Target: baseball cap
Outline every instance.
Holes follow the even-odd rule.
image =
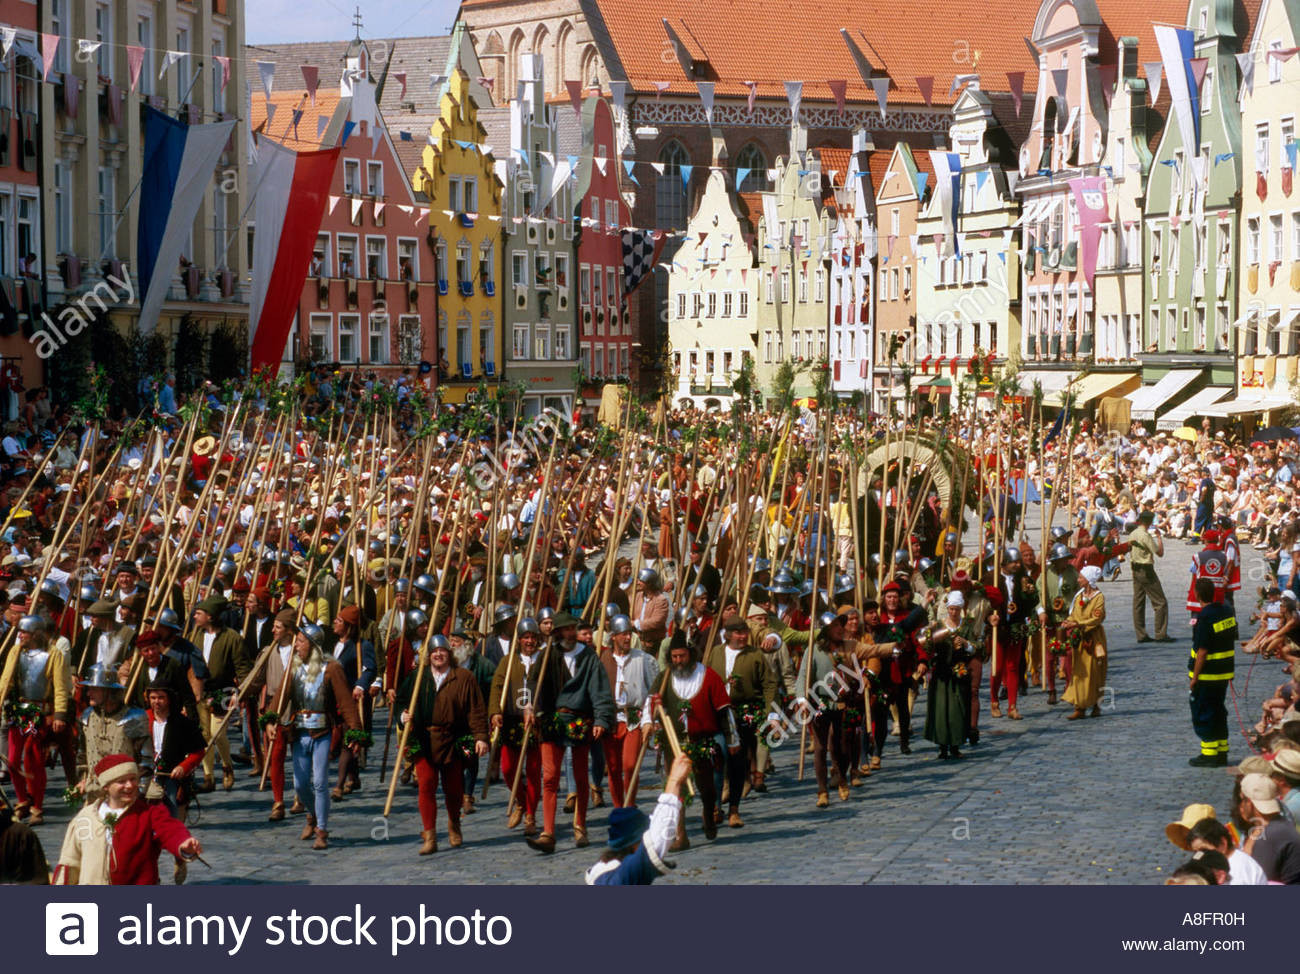
[[[1277,786],[1271,779],[1263,774],[1252,773],[1246,775],[1241,781],[1241,794],[1243,798],[1248,798],[1260,813],[1266,815],[1280,814],[1281,807],[1277,797]]]

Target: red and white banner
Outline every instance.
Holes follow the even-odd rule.
[[[255,194],[255,224],[250,321],[252,326],[251,369],[277,372],[302,291],[341,147],[297,154],[268,139],[261,139],[259,145]]]

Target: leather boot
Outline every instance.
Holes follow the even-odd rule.
[[[328,834],[327,830],[317,828],[315,831],[315,840],[312,846],[312,850],[324,850],[328,848]]]
[[[462,802],[462,814],[472,814],[476,812],[475,802],[473,797],[468,794],[464,794]]]
[[[262,773],[263,765],[262,759],[255,756],[253,759],[252,765],[248,773],[248,777],[255,778],[260,778]]]
[[[316,818],[314,814],[308,813],[304,827],[299,840],[306,841],[313,838],[316,830]]]
[[[764,793],[768,790],[765,784],[765,777],[764,772],[758,771],[753,774],[752,792]]]
[[[739,813],[739,805],[733,805],[730,809],[728,819],[728,826],[731,828],[741,828],[744,824]]]
[[[463,843],[463,838],[461,828],[461,824],[459,818],[449,818],[448,827],[449,846],[453,848],[459,848]]]
[[[574,824],[575,847],[580,848],[584,848],[590,845],[590,841],[585,826],[581,826]]]
[[[232,766],[227,765],[223,767],[223,787],[226,792],[232,791],[235,783],[234,771]]]
[[[524,834],[526,837],[539,835],[539,830],[537,824],[535,815],[526,815],[524,821]]]
[[[524,810],[522,805],[516,804],[511,810],[508,816],[507,823],[507,829],[515,829],[520,823],[523,818]]]
[[[818,792],[816,803],[816,808],[825,808],[829,807],[829,798],[827,792]]]
[[[436,830],[422,830],[421,835],[422,843],[418,853],[421,856],[425,856],[435,853],[437,850]]]
[[[268,820],[273,822],[283,820],[286,816],[285,808],[283,802],[275,802],[273,806]]]
[[[530,836],[525,839],[529,847],[546,854],[550,854],[554,852],[556,844],[554,836],[549,833],[544,832],[535,837]]]
[[[212,773],[204,772],[203,784],[196,786],[196,792],[204,794],[215,792],[215,779]]]
[[[289,814],[294,815],[305,813],[306,809],[300,800],[296,796],[289,810]]]

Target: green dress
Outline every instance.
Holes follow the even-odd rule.
[[[928,648],[931,674],[924,732],[924,737],[942,748],[958,748],[965,740],[968,729],[968,712],[970,696],[969,661],[973,653],[978,653],[982,639],[981,628],[972,620],[964,619],[960,626],[951,631],[949,636],[931,643]],[[967,641],[959,650],[954,644],[952,635],[958,635]]]

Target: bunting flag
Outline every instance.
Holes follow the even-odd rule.
[[[842,116],[845,110],[846,104],[846,92],[847,84],[846,80],[828,80],[826,83],[831,92],[836,103],[838,116]],[[887,87],[888,81],[886,77],[885,81]]]
[[[316,93],[319,82],[319,71],[318,66],[305,64],[301,66],[301,71],[312,106],[316,106]]]
[[[665,234],[643,229],[627,228],[622,233],[623,271],[623,299],[625,303],[658,262],[667,238]]]
[[[1103,225],[1107,218],[1107,203],[1104,176],[1078,178],[1068,181],[1077,205],[1081,246],[1082,269],[1089,289],[1093,288],[1097,259],[1098,247]]]
[[[143,336],[152,334],[172,279],[219,160],[235,126],[234,120],[208,124],[188,125],[146,105],[144,167],[141,178],[137,233],[137,259],[141,299],[139,330]]]
[[[931,105],[934,78],[928,77],[915,77],[915,83],[924,101],[927,106]]]
[[[622,111],[625,107],[628,84],[626,81],[610,81],[609,84],[613,104],[616,109]]]
[[[969,73],[967,74],[959,74],[954,76],[950,89],[950,98],[960,88],[964,86],[978,81],[979,74]]]
[[[753,81],[745,81],[744,83],[749,89],[747,100],[747,112],[753,114],[757,91],[757,83]]]
[[[887,108],[888,92],[890,79],[887,75],[880,77],[872,77],[870,80],[879,108],[880,116],[883,120],[886,116]],[[843,110],[843,105],[841,101],[840,109]]]
[[[343,126],[339,146],[341,147],[345,146],[350,136],[356,127],[357,123],[350,120],[346,120]]]
[[[1155,23],[1154,29],[1161,56],[1164,73],[1169,87],[1169,93],[1185,144],[1197,148],[1200,144],[1200,99],[1191,64],[1195,50],[1195,37],[1191,30]]]
[[[713,113],[714,105],[715,83],[710,81],[697,82],[697,88],[699,96],[705,110],[707,124],[713,126]]]
[[[1278,60],[1284,63],[1298,52],[1300,52],[1300,47],[1293,47],[1289,48],[1282,48],[1272,49],[1267,52],[1267,56]]]
[[[1201,57],[1203,58],[1193,58],[1189,62],[1192,72],[1192,80],[1194,85],[1194,89],[1199,98],[1208,67],[1209,63],[1209,58]]]
[[[989,171],[986,169],[982,169],[976,172],[976,195],[978,196],[982,191],[989,178]]]
[[[12,26],[0,26],[0,59],[7,58],[14,44],[17,32],[17,28]]]
[[[1118,64],[1101,64],[1098,69],[1099,77],[1101,82],[1104,101],[1107,108],[1111,105],[1118,77]]]
[[[656,90],[656,101],[661,100],[662,93],[672,86],[670,81],[655,81],[654,86]]]
[[[317,138],[318,142],[322,138],[329,123],[329,118],[323,115],[320,115],[317,120],[318,129],[317,134]]]
[[[229,56],[217,55],[213,55],[214,60],[221,66],[222,72],[222,78],[220,87],[220,91],[224,92],[229,83],[231,74],[231,60]]]
[[[634,185],[639,185],[639,180],[634,176],[633,171],[635,164],[635,160],[624,160],[623,164],[627,178],[631,180]]]
[[[295,140],[299,140],[299,124],[304,114],[304,110],[299,108],[292,111],[292,124]]]
[[[158,77],[162,79],[165,75],[168,69],[178,62],[181,58],[189,56],[187,52],[168,50],[165,51]]]
[[[1246,90],[1247,94],[1253,94],[1253,80],[1255,64],[1252,52],[1248,51],[1235,55],[1237,63],[1242,75],[1242,85]]]
[[[735,189],[739,191],[745,180],[752,171],[751,167],[737,167],[735,174]]]
[[[693,171],[693,165],[683,164],[679,166],[680,174],[683,184],[684,192],[689,193],[689,184],[691,175]]]
[[[604,177],[607,172],[607,159],[604,157],[595,157],[593,160],[601,176]]]
[[[1056,97],[1063,98],[1067,96],[1069,77],[1069,68],[1052,69],[1050,72],[1052,79]]]
[[[1008,83],[1008,87],[1014,101],[1015,110],[1017,117],[1021,116],[1025,76],[1025,71],[1012,71],[1006,73]]]
[[[1297,163],[1297,156],[1298,144],[1294,139],[1285,144],[1283,148],[1288,160],[1287,167],[1292,170],[1296,169]]]
[[[401,90],[399,94],[399,101],[405,101],[407,90],[407,72],[395,72],[393,76],[395,80],[399,82],[401,86]],[[490,81],[492,79],[486,79]]]
[[[269,133],[275,114],[278,112],[278,105],[272,104],[268,104],[266,107],[266,111],[265,130]]]
[[[54,62],[61,37],[56,33],[41,33],[42,79],[48,82],[49,74]]]
[[[430,79],[429,90],[432,91],[436,88],[444,84],[448,81],[448,76],[441,74],[431,74]]]
[[[791,112],[792,122],[797,122],[798,118],[800,105],[803,81],[785,81],[784,85]]]
[[[94,55],[103,44],[101,41],[85,39],[78,39],[78,56],[79,60],[88,60],[90,55]]]
[[[581,115],[582,107],[582,85],[581,81],[575,80],[566,80],[564,83],[572,106],[577,114]]]
[[[408,130],[399,130],[399,141],[409,142],[413,142],[413,133]]]
[[[416,221],[415,219],[416,224],[427,218],[430,212],[429,207],[420,207],[417,212]]]
[[[382,136],[382,128],[378,125],[372,123],[369,130],[371,143],[371,155],[376,154],[379,142]]]
[[[1226,152],[1222,153],[1216,154],[1213,161],[1213,166],[1217,167],[1220,164],[1231,159],[1235,156],[1235,152]]]
[[[941,256],[960,256],[960,250],[956,238],[957,217],[960,201],[961,160],[959,154],[930,149],[929,155],[936,178],[936,191],[940,203],[942,220],[946,235],[953,240],[953,248],[951,252],[945,250],[940,252]]]
[[[276,63],[267,61],[256,61],[257,66],[266,101],[270,100],[273,88],[273,83],[276,67]]]
[[[251,367],[276,374],[299,302],[341,149],[337,147],[298,154],[267,139],[259,151],[254,202],[256,232],[252,258],[252,293],[250,297]]]
[[[1145,62],[1143,65],[1144,73],[1150,89],[1152,105],[1156,104],[1159,98],[1161,88],[1162,70],[1162,62]]]
[[[373,207],[373,217],[376,222],[379,221],[387,204],[380,201],[375,201]]]

